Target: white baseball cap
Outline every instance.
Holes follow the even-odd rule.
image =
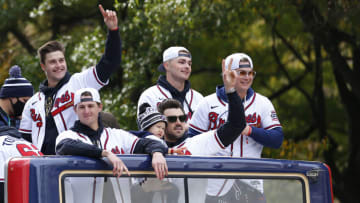
[[[231,67],[232,71],[233,70],[240,68],[252,68],[253,70],[253,64],[252,60],[247,54],[241,53],[235,53],[226,57],[225,62],[225,67],[227,68],[229,63],[230,63],[231,58],[233,59]],[[250,62],[249,63],[243,62],[241,62],[242,59],[246,59]]]
[[[163,52],[163,62],[165,62],[171,59],[177,58],[178,57],[183,56],[191,58],[191,55],[189,51],[185,47],[177,46],[174,46],[170,47]],[[164,67],[162,62],[158,68],[158,70],[162,72],[166,72],[165,68]],[[184,53],[179,53],[182,51],[188,52],[188,54]]]
[[[82,102],[89,101],[94,101],[100,103],[101,103],[100,96],[98,90],[97,90],[93,88],[84,88],[80,89],[75,92],[74,101],[74,106]],[[85,92],[89,92],[91,94],[91,98],[82,98],[81,100],[81,95]]]

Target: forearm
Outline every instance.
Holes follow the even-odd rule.
[[[105,45],[105,51],[102,57],[99,62],[96,66],[96,71],[100,80],[105,83],[109,78],[111,74],[115,71],[115,69],[119,67],[121,62],[121,41],[119,31],[118,29],[112,31],[110,30],[108,31],[107,38]]]
[[[56,145],[56,154],[61,155],[74,155],[85,156],[89,157],[98,158],[102,157],[102,150],[96,146],[85,143],[78,140],[68,139],[64,139]]]
[[[281,144],[282,146],[283,139],[284,137],[283,132],[281,127],[274,128],[269,130],[264,130],[266,129],[260,128],[252,127],[252,131],[250,135],[250,137],[254,139],[257,142],[267,147],[276,148],[280,148]]]
[[[159,141],[147,138],[141,138],[143,139],[139,139],[134,149],[134,154],[152,154],[155,152],[162,152],[160,153],[165,154],[168,152],[168,148],[163,144]]]
[[[229,101],[228,114],[227,122],[218,129],[217,132],[218,136],[220,140],[223,144],[225,146],[227,146],[233,142],[241,133],[246,126],[245,116],[244,112],[244,108],[240,98],[236,92],[235,92],[227,94],[227,96]]]

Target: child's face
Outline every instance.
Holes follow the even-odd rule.
[[[161,138],[164,136],[166,126],[165,122],[159,122],[155,124],[150,127],[148,131],[158,137]]]

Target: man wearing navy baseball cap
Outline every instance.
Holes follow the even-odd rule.
[[[21,68],[16,65],[10,68],[9,73],[9,78],[6,79],[0,90],[0,126],[16,127],[18,130],[20,123],[21,115],[25,104],[28,99],[33,95],[34,91],[32,84],[25,78],[21,74]]]
[[[141,95],[138,102],[138,110],[137,115],[139,115],[139,108],[142,104],[147,103],[152,107],[156,109],[158,104],[164,100],[164,99],[171,98],[178,100],[183,106],[186,114],[189,119],[190,119],[197,105],[203,97],[200,93],[192,89],[191,90],[189,79],[192,69],[192,57],[190,51],[184,47],[180,46],[173,46],[166,49],[163,53],[163,62],[158,68],[159,71],[165,73],[165,75],[161,75],[158,80],[156,85],[153,86],[144,91]]]

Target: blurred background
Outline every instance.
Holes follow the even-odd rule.
[[[39,47],[47,41],[57,39],[65,44],[68,69],[72,74],[95,65],[103,53],[106,34],[106,29],[97,5],[102,4],[105,9],[116,10],[119,18],[119,28],[123,42],[122,61],[121,65],[111,79],[110,84],[101,90],[106,111],[113,112],[123,129],[136,129],[136,105],[141,92],[155,83],[160,75],[156,68],[162,61],[162,53],[167,47],[177,45],[186,47],[191,51],[193,58],[191,85],[205,96],[214,92],[216,85],[221,84],[221,60],[234,52],[244,52],[252,57],[257,74],[252,87],[258,92],[270,98],[274,105],[284,130],[285,139],[281,148],[277,150],[264,149],[263,158],[274,158],[322,161],[329,165],[332,171],[334,192],[339,202],[359,202],[357,195],[360,185],[360,109],[360,2],[347,0],[291,0],[287,1],[273,0],[131,0],[0,0],[0,84],[8,75],[8,69],[16,64],[22,67],[23,76],[32,82],[36,90],[45,77],[41,70],[36,52]]]

